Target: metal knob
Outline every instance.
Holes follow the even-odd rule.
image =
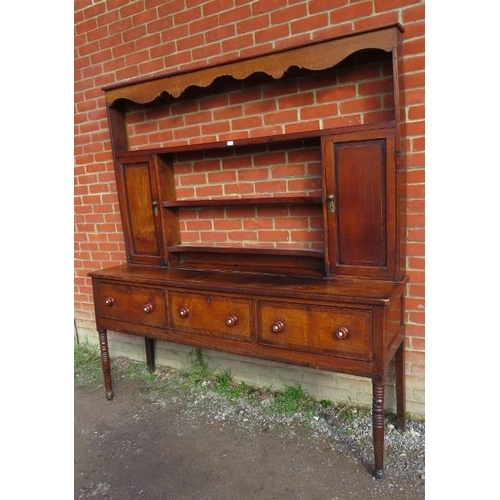
[[[226,321],[226,325],[230,327],[235,326],[238,320],[238,319],[236,315],[235,314],[231,314],[227,317]]]
[[[153,304],[149,303],[148,303],[143,306],[143,312],[146,314],[148,314],[152,312],[153,310]]]
[[[284,321],[278,320],[274,322],[271,327],[271,331],[274,333],[279,333],[284,331],[285,327],[285,326],[283,322]]]
[[[181,307],[178,312],[180,317],[183,318],[187,318],[189,315],[190,310],[186,307]]]
[[[108,297],[104,299],[104,303],[109,307],[110,307],[115,304],[114,303],[115,301],[113,297]]]
[[[334,334],[337,339],[342,339],[340,340],[347,338],[349,334],[349,331],[347,327],[343,326],[340,326],[335,332],[335,334]]]

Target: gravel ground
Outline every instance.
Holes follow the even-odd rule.
[[[220,423],[223,427],[225,423],[236,424],[243,432],[250,433],[261,432],[262,428],[279,432],[289,436],[306,432],[311,440],[321,439],[325,442],[340,443],[350,448],[369,469],[373,461],[373,442],[371,412],[361,409],[340,407],[333,406],[325,408],[318,404],[312,416],[299,412],[288,415],[265,411],[272,406],[274,397],[264,393],[260,398],[253,395],[251,400],[244,397],[234,402],[210,389],[210,383],[201,388],[193,387],[186,402],[186,415],[188,419],[197,420],[201,412],[208,421]],[[399,432],[392,422],[393,418],[389,416],[386,421],[384,469],[395,479],[413,480],[416,487],[423,486],[425,482],[425,423],[413,420],[407,421],[406,433]],[[154,398],[154,403],[161,406],[168,404],[166,400],[157,394]]]
[[[277,412],[280,393],[242,386],[242,392],[234,382],[228,392],[222,393],[220,383],[212,377],[194,385],[177,371],[161,368],[151,377],[143,367],[141,373],[129,371],[131,363],[123,359],[113,361],[114,401],[105,400],[101,376],[94,377],[90,383],[75,376],[75,499],[134,500],[140,497],[150,500],[320,500],[394,500],[424,500],[425,494],[425,423],[408,420],[406,432],[401,433],[393,426],[394,416],[386,415],[384,478],[378,482],[371,475],[373,464],[372,422],[370,409],[333,405],[306,399],[301,411]]]

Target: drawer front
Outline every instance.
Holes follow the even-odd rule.
[[[185,292],[169,292],[170,316],[170,323],[173,328],[200,333],[242,340],[250,340],[251,334],[252,301],[234,297],[209,294],[201,294]]]
[[[372,359],[372,315],[370,310],[327,307],[312,305],[295,305],[273,302],[264,302],[259,304],[258,317],[259,326],[258,330],[259,342],[262,344],[315,353],[325,354],[368,361]]]
[[[96,311],[100,316],[128,322],[148,325],[160,327],[166,327],[167,323],[166,316],[166,305],[164,291],[133,286],[100,283],[96,288],[97,296],[95,299]]]

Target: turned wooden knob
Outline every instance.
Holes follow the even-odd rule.
[[[146,314],[148,314],[152,312],[153,310],[153,305],[150,303],[148,303],[143,306],[143,312]]]
[[[349,331],[347,327],[343,326],[340,326],[335,332],[335,337],[338,339],[344,339],[349,335]]]
[[[230,327],[235,326],[238,320],[238,319],[236,315],[235,314],[231,314],[227,317],[226,321],[226,325]]]
[[[274,333],[279,333],[283,331],[284,331],[285,326],[283,322],[284,321],[278,320],[274,322],[271,327],[271,331]]]
[[[113,305],[114,303],[115,302],[113,297],[108,297],[104,299],[104,303],[109,307]]]
[[[181,307],[178,312],[180,317],[183,318],[187,318],[189,315],[190,310],[186,307]]]

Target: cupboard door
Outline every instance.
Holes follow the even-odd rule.
[[[119,160],[117,164],[117,182],[128,262],[159,265],[164,264],[164,258],[162,228],[161,220],[162,216],[159,195],[157,163],[153,157],[145,156]]]
[[[395,141],[393,127],[331,136],[323,138],[323,152],[325,176],[325,214],[327,241],[327,269],[330,274],[377,278],[393,278],[396,271],[396,226],[392,221],[396,220],[396,196]]]

